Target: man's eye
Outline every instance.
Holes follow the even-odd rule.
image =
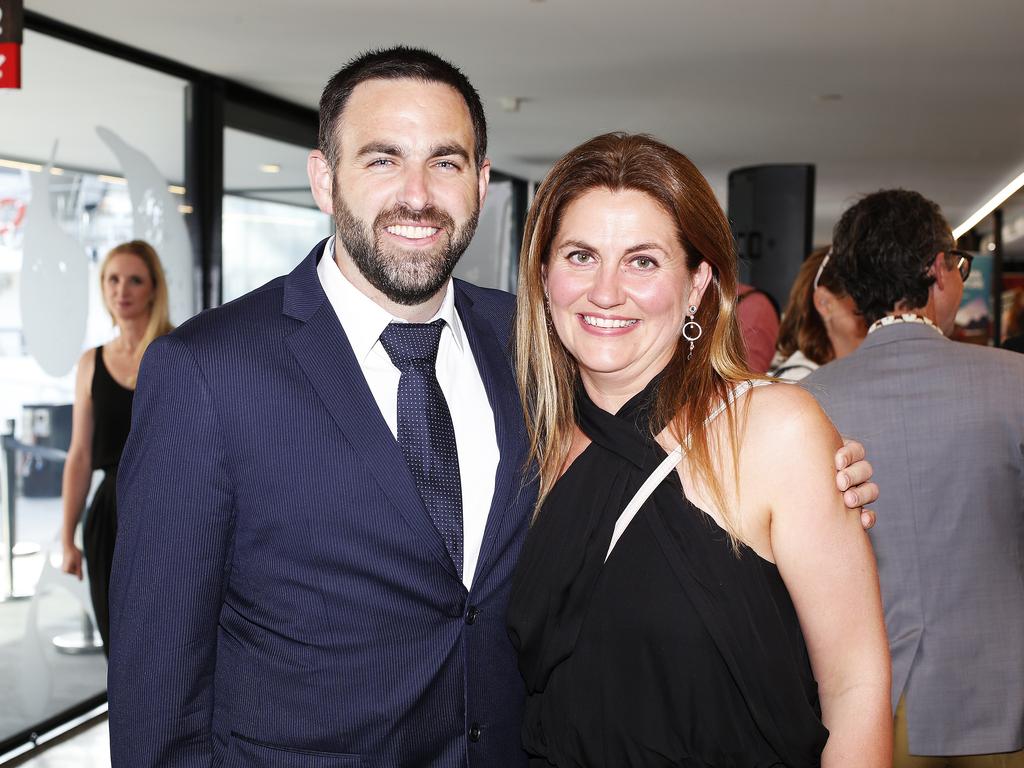
[[[448,169],[452,169],[457,170],[459,167],[457,163],[453,161],[449,160],[442,160],[437,162],[437,167]]]
[[[389,158],[381,157],[383,158],[376,158],[370,162],[370,166],[385,166],[393,164],[393,161]]]

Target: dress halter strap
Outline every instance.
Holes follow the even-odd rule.
[[[640,487],[629,503],[617,519],[605,558],[605,563],[617,542],[643,505],[654,491],[676,467],[685,454],[684,443],[688,448],[692,437],[689,433],[682,444],[676,446],[665,458]],[[728,395],[726,401],[719,403],[704,421],[705,427],[748,391],[753,388],[776,383],[769,380],[747,380],[736,386]]]

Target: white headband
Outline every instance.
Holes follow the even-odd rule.
[[[829,261],[833,251],[829,249],[822,261],[818,269],[813,282],[813,289],[817,289],[824,270]]]

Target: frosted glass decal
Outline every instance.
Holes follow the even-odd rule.
[[[50,163],[43,172],[31,174],[31,200],[25,217],[20,295],[22,330],[28,352],[46,373],[55,377],[63,377],[72,369],[81,354],[87,321],[89,268],[87,255],[77,240],[61,229],[52,215],[50,201]]]
[[[166,275],[169,294],[170,315],[173,323],[179,324],[193,315],[194,311],[191,245],[183,215],[177,210],[180,199],[168,192],[168,183],[148,156],[126,143],[109,128],[97,127],[97,133],[117,157],[127,182],[133,210],[134,238],[148,241],[158,252]]]
[[[478,285],[507,291],[512,290],[511,267],[511,220],[512,182],[503,181],[490,184],[485,202],[480,212],[478,227],[471,243],[457,265],[454,274],[458,277]]]

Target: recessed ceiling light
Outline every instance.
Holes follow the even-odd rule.
[[[269,163],[260,165],[260,171],[270,174],[275,174],[280,172],[281,168],[280,164],[273,163]]]

